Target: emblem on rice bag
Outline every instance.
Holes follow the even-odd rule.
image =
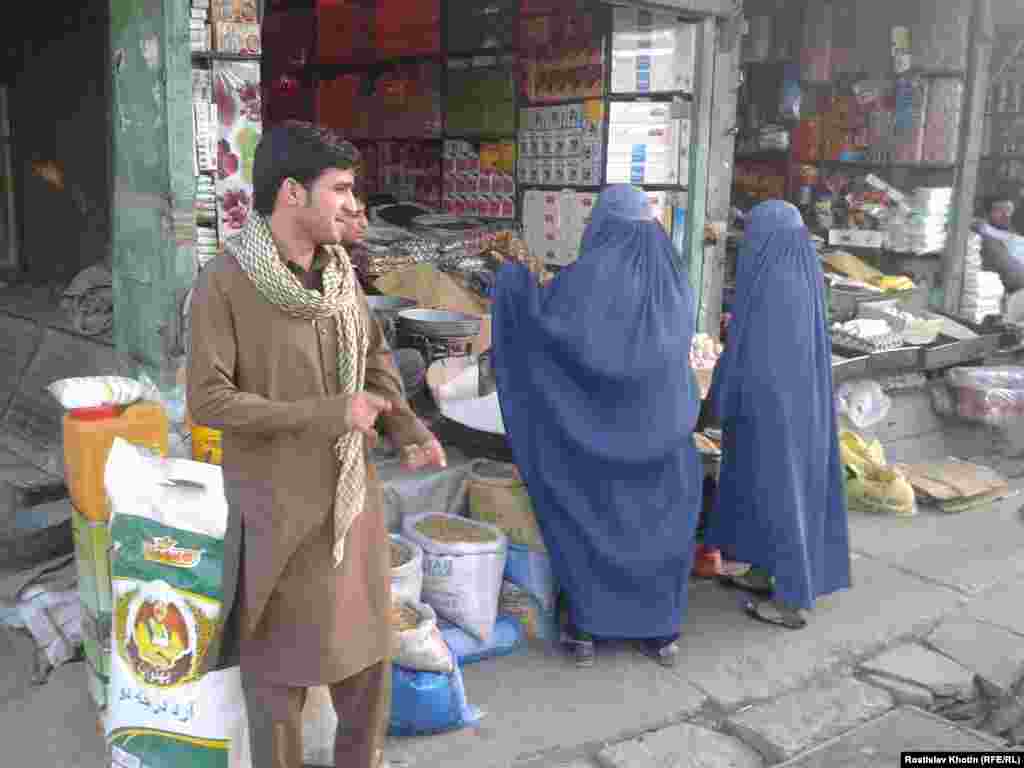
[[[172,687],[189,682],[196,678],[198,669],[215,630],[216,621],[208,618],[200,607],[164,582],[152,582],[138,589],[126,593],[118,599],[116,626],[119,654],[139,681],[155,687]]]

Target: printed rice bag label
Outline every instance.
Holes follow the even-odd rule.
[[[114,522],[115,557],[114,566],[115,633],[117,654],[136,682],[162,689],[178,688],[197,679],[219,623],[222,601],[221,587],[223,560],[223,541],[176,529],[139,517],[119,516]]]

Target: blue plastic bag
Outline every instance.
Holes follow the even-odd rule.
[[[438,621],[442,636],[459,663],[465,665],[513,653],[522,646],[524,639],[524,629],[518,618],[499,615],[489,641],[485,643],[472,636],[457,626],[444,620]]]
[[[436,734],[476,725],[484,715],[478,709],[469,706],[466,697],[461,667],[456,663],[454,671],[450,674],[414,671],[397,665],[392,665],[392,699],[388,735],[398,737]]]
[[[550,554],[531,550],[521,545],[509,544],[504,575],[505,580],[521,590],[525,595],[512,596],[507,588],[503,588],[502,611],[515,614],[530,638],[545,640],[557,639],[556,601],[558,588],[551,565]],[[523,596],[527,601],[523,605]]]

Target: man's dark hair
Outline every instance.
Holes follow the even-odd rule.
[[[358,173],[361,157],[356,147],[327,128],[300,121],[287,121],[266,132],[261,139],[255,153],[253,168],[254,209],[267,217],[273,212],[277,195],[283,182],[291,177],[308,189],[328,169],[352,170]]]

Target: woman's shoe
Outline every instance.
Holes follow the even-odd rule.
[[[596,657],[594,643],[592,640],[579,639],[563,634],[562,641],[572,658],[574,665],[578,668],[590,668],[594,666]]]
[[[748,615],[761,622],[795,630],[802,629],[807,626],[807,621],[800,610],[790,608],[775,601],[766,600],[762,601],[751,600],[746,603],[745,610]]]
[[[657,645],[646,640],[642,645],[644,654],[656,661],[661,666],[667,668],[673,668],[677,666],[680,655],[680,648],[678,642],[674,641],[667,644]]]

